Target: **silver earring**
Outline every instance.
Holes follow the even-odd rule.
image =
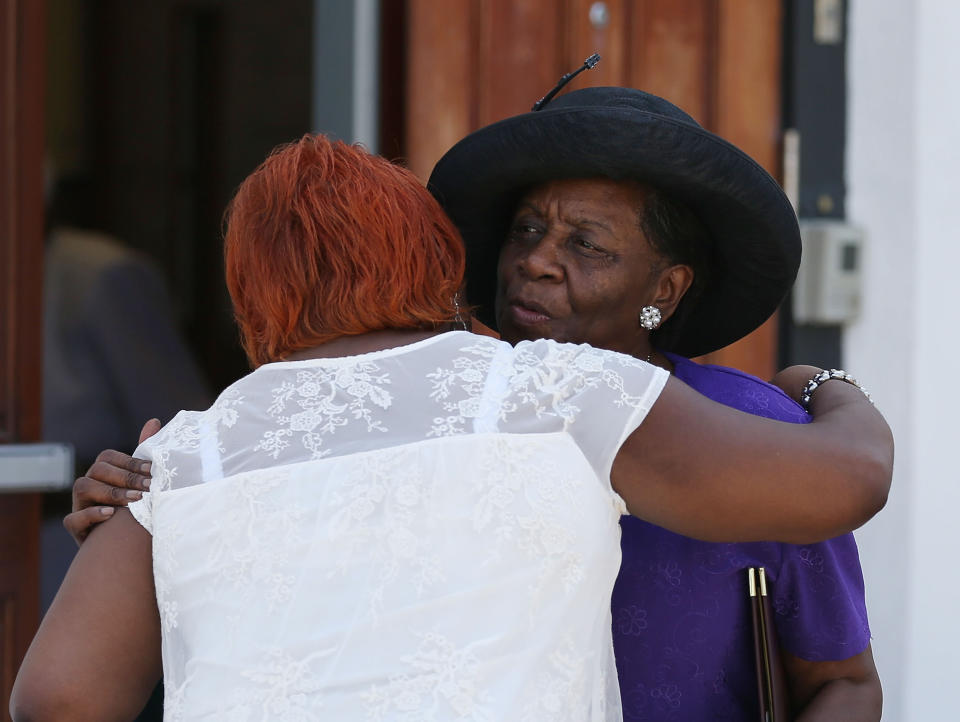
[[[457,324],[465,331],[469,330],[468,326],[461,313],[459,302],[459,293],[456,293],[453,298],[455,310],[455,315],[454,319]]]
[[[643,307],[641,310],[639,321],[641,327],[650,331],[658,328],[661,323],[662,317],[661,311],[657,307],[648,305]]]

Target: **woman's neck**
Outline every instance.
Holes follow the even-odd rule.
[[[313,347],[292,352],[285,357],[284,361],[293,361],[320,358],[329,358],[351,356],[374,352],[411,344],[445,332],[444,330],[400,329],[386,329],[357,335],[343,336]]]
[[[663,368],[673,375],[674,371],[674,364],[666,355],[656,350],[651,350],[645,358],[643,359],[654,365]]]

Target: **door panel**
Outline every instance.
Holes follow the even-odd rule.
[[[714,71],[715,21],[713,16],[714,2],[710,0],[645,0],[637,4],[632,20],[632,49],[629,78],[629,84],[669,99],[708,128],[712,122],[712,76]]]
[[[44,39],[45,3],[41,0],[0,0],[0,80],[2,84],[0,103],[0,443],[38,441],[41,431],[41,368],[43,216],[43,139]],[[7,719],[9,696],[15,673],[37,625],[40,498],[38,494],[0,495],[0,718]]]
[[[607,0],[605,17],[597,17],[597,4],[588,0],[467,0],[455,3],[434,3],[429,0],[409,0],[407,54],[407,121],[406,152],[410,168],[424,180],[439,157],[466,133],[501,118],[526,111],[565,73],[575,69],[594,51],[601,53],[602,63],[577,78],[571,86],[626,84],[659,94],[678,104],[705,126],[746,150],[776,177],[779,172],[780,124],[781,3],[759,0]],[[706,358],[710,362],[734,366],[768,379],[776,366],[776,323],[775,318],[749,337]]]
[[[592,69],[577,78],[574,87],[623,85],[629,76],[629,52],[633,44],[630,37],[624,30],[630,27],[630,18],[634,4],[628,0],[610,0],[601,4],[589,0],[569,0],[565,19],[567,44],[564,53],[566,60],[565,67],[559,74],[555,71],[551,85],[564,73],[576,68],[594,52],[601,54],[602,61]]]
[[[477,128],[505,117],[529,111],[535,101],[548,91],[556,81],[555,69],[561,60],[561,26],[558,14],[551,11],[555,3],[551,0],[492,0],[474,7],[478,15],[478,48],[476,90],[478,101]],[[543,88],[536,97],[530,98],[530,88]]]
[[[715,120],[710,129],[742,148],[776,178],[780,177],[781,95],[781,35],[782,9],[779,4],[768,0],[737,0],[718,3],[717,20],[717,43]],[[777,320],[775,316],[760,328],[739,342],[707,356],[711,362],[741,368],[767,380],[776,372]]]

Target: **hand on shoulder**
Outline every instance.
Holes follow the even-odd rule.
[[[83,477],[76,478],[73,488],[72,512],[63,519],[63,526],[80,546],[95,526],[112,517],[115,507],[121,507],[142,497],[142,493],[150,488],[150,463],[115,450],[103,450]],[[140,444],[158,432],[162,426],[158,419],[151,419],[144,424],[139,437]]]

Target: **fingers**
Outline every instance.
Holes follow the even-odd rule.
[[[114,509],[111,505],[105,507],[92,507],[79,511],[75,511],[65,517],[62,525],[80,546],[93,528],[113,516]]]
[[[73,501],[72,512],[63,521],[64,527],[80,545],[93,527],[111,517],[116,506],[123,506],[142,497],[142,493],[150,488],[150,462],[132,457],[114,450],[102,451],[84,476],[76,479],[73,488]],[[141,433],[141,442],[158,431],[160,427],[159,420],[153,419],[145,424]]]
[[[72,511],[76,512],[94,505],[107,504],[112,506],[121,505],[140,498],[141,492],[150,489],[150,463],[113,450],[106,450],[100,454],[85,476],[79,478],[74,482]]]
[[[162,425],[159,419],[154,418],[147,421],[144,425],[140,433],[138,443],[142,443],[159,431]]]
[[[73,490],[73,512],[100,505],[123,506],[142,497],[142,491],[138,489],[131,489],[102,482],[94,478],[88,477],[80,477],[75,482]]]
[[[86,476],[98,481],[115,486],[120,486],[132,489],[149,490],[149,484],[151,463],[114,450],[105,450],[99,454],[93,465],[88,469]]]

